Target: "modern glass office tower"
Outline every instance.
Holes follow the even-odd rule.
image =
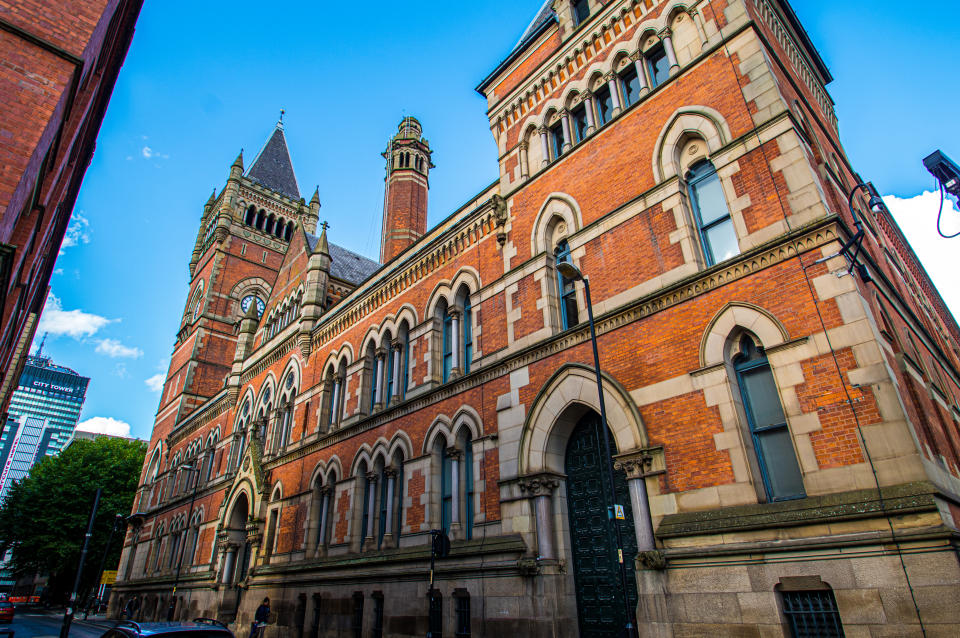
[[[17,388],[12,396],[6,424],[0,442],[0,500],[4,497],[12,482],[26,476],[33,464],[45,456],[55,456],[71,438],[80,416],[89,380],[71,369],[54,364],[49,357],[31,356],[27,362]]]

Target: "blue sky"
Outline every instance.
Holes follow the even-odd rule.
[[[351,3],[188,2],[180,0],[147,0],[114,93],[57,267],[42,325],[52,331],[44,348],[56,361],[92,378],[83,415],[85,426],[149,437],[160,394],[150,386],[165,372],[187,292],[188,264],[204,203],[214,187],[221,190],[236,153],[243,147],[249,162],[266,140],[283,108],[286,133],[302,193],[307,199],[317,185],[333,241],[376,259],[378,253],[383,171],[382,151],[403,114],[418,116],[434,151],[429,220],[432,225],[497,178],[496,149],[487,125],[485,101],[473,89],[507,53],[541,4],[541,0],[501,0],[479,3],[415,2],[378,4],[377,11],[359,14]],[[935,20],[891,2],[795,0],[794,6],[836,79],[828,88],[837,104],[842,139],[853,164],[883,192],[956,312],[960,298],[936,272],[949,274],[948,241],[935,239],[936,197],[922,195],[934,186],[920,161],[937,147],[960,161],[960,132],[954,115],[960,92],[956,82],[941,80],[936,61],[956,61],[954,32],[949,20]]]

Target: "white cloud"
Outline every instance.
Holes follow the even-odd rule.
[[[885,202],[954,316],[960,317],[960,286],[956,286],[956,251],[960,250],[960,237],[953,239],[942,238],[937,232],[937,214],[940,207],[940,195],[938,191],[928,191],[909,198],[902,198],[891,195],[883,197]],[[947,235],[960,231],[960,211],[953,200],[947,196],[944,200],[940,229]]]
[[[154,392],[161,392],[163,388],[166,377],[165,373],[159,373],[150,377],[144,381],[150,390]]]
[[[111,417],[101,417],[97,416],[78,423],[77,430],[126,437],[130,437],[131,427],[128,423]]]
[[[68,335],[77,339],[91,336],[103,327],[115,320],[111,320],[101,316],[77,310],[63,310],[60,300],[50,293],[47,298],[37,331],[39,333],[49,333],[53,335]]]
[[[153,155],[153,151],[150,147],[146,145],[142,147],[141,152],[142,157],[146,159],[150,159]]]
[[[96,353],[104,354],[112,358],[138,358],[144,353],[139,348],[126,346],[122,344],[119,340],[106,338],[98,340],[98,344],[96,348]]]
[[[127,367],[124,363],[117,363],[114,369],[113,373],[120,378],[123,379],[127,378],[129,375]]]
[[[64,254],[62,249],[82,244],[86,244],[90,242],[89,221],[80,211],[76,211],[72,216],[62,242],[60,254]]]

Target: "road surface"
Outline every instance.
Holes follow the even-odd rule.
[[[9,625],[0,625],[0,638],[4,635],[3,630],[9,629],[14,631],[14,638],[58,638],[62,622],[62,616],[54,616],[30,610],[22,610],[17,608],[13,623]],[[74,620],[69,634],[70,638],[99,638],[105,633],[104,629],[83,621]]]

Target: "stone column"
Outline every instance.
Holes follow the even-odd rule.
[[[460,366],[460,349],[461,345],[460,328],[460,322],[461,312],[459,308],[452,308],[448,311],[451,317],[451,379],[458,377],[461,373]]]
[[[447,455],[450,460],[451,476],[451,537],[457,539],[461,538],[462,526],[460,520],[459,466],[463,456],[463,452],[454,447],[447,448]]]
[[[615,464],[615,469],[625,472],[631,499],[632,512],[638,552],[653,551],[656,547],[645,481],[646,476],[650,475],[653,457],[642,452],[637,452],[617,457]]]
[[[617,75],[613,73],[608,73],[606,78],[611,95],[613,106],[611,113],[611,120],[621,112],[622,108],[619,92],[619,88],[617,85]]]
[[[541,127],[537,130],[540,136],[542,149],[542,155],[541,168],[546,167],[550,161],[550,157],[548,135],[548,129],[545,127]]]
[[[528,144],[526,140],[524,140],[519,143],[519,159],[521,175],[521,179],[525,179],[529,177],[528,154]]]
[[[379,348],[376,352],[375,359],[375,365],[373,375],[375,386],[375,394],[374,411],[383,409],[383,397],[385,370],[384,364],[386,353],[383,348]]]
[[[386,500],[386,519],[385,533],[383,541],[383,546],[390,547],[396,546],[394,530],[394,510],[393,505],[397,470],[393,468],[387,468],[383,471],[387,481]],[[399,533],[396,534],[398,540]]]
[[[375,506],[376,494],[377,476],[375,472],[371,472],[366,475],[368,492],[367,499],[367,528],[364,532],[365,537],[363,545],[366,546],[362,549],[371,549],[375,547],[375,540],[374,536],[375,524]]]
[[[669,71],[670,75],[673,75],[679,71],[679,66],[673,46],[672,41],[672,32],[668,27],[659,32],[659,36],[663,44],[664,50],[670,67]]]
[[[236,556],[238,547],[236,544],[230,543],[225,546],[223,568],[221,576],[221,583],[227,585],[231,584],[236,561]]]
[[[520,490],[531,498],[531,505],[536,521],[536,531],[538,550],[538,559],[556,559],[554,523],[552,508],[552,491],[560,484],[557,479],[549,474],[523,478],[520,483]]]
[[[330,500],[333,488],[330,486],[325,486],[321,488],[321,503],[320,522],[318,532],[316,550],[315,555],[320,556],[326,552],[327,534],[327,528],[329,516],[330,504]]]
[[[585,132],[585,136],[588,136],[594,132],[596,128],[595,123],[595,113],[594,111],[595,107],[592,93],[587,93],[584,99],[587,125]]]
[[[572,146],[572,138],[570,120],[570,114],[568,110],[564,109],[561,114],[561,128],[563,137],[562,152],[566,153]]]
[[[340,392],[338,398],[340,402],[340,406],[337,409],[338,414],[335,423],[339,424],[346,416],[347,403],[345,398],[349,396],[347,382],[345,375],[338,378],[339,380]]]
[[[706,33],[702,15],[697,9],[688,9],[688,13],[696,28],[701,42],[701,50],[706,47],[708,39]]]
[[[399,341],[394,341],[391,345],[393,360],[393,390],[391,400],[395,399],[399,400],[402,395],[402,355],[401,357],[402,343]]]
[[[332,426],[338,422],[337,415],[337,410],[340,388],[340,381],[339,377],[335,377],[332,386],[332,390],[328,423]]]
[[[641,52],[638,52],[631,56],[634,61],[635,68],[638,78],[638,83],[640,88],[639,93],[640,96],[646,95],[649,91],[649,84],[646,73],[645,58]]]

